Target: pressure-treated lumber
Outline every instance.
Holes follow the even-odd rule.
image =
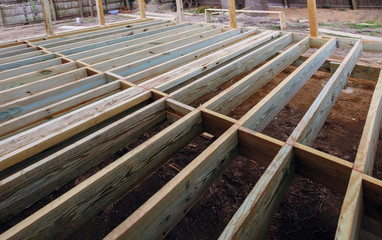
[[[188,144],[191,140],[202,133],[200,112],[195,112],[189,114],[180,121],[175,122],[175,123],[136,148],[72,189],[54,201],[44,207],[0,236],[2,238],[16,239],[14,238],[53,237],[59,234],[62,229],[69,222],[77,226],[106,208],[110,202],[118,199],[141,181],[148,176],[162,164],[168,160],[168,158]],[[150,146],[150,151],[146,150],[145,146]]]
[[[208,109],[213,110],[221,113],[226,114],[250,96],[290,64],[309,48],[309,38],[307,37],[296,44],[278,56],[262,66],[258,69],[248,75],[238,82],[233,85],[230,89],[223,91],[203,105]]]
[[[88,106],[84,109],[80,109],[49,122],[4,140],[0,142],[1,149],[0,152],[0,169],[3,170],[20,162],[25,159],[46,149],[78,133],[87,129],[108,118],[128,109],[132,106],[136,105],[136,102],[141,102],[146,100],[151,97],[150,92],[135,88],[131,88],[104,99],[103,99],[101,103],[95,103]],[[81,112],[81,115],[76,113]],[[135,96],[134,99],[130,97]]]
[[[102,0],[96,0],[96,2],[97,16],[99,25],[104,26],[105,24],[105,20],[103,6]]]
[[[52,18],[50,5],[49,0],[42,0],[43,13],[45,29],[46,31],[47,36],[54,35],[54,33],[52,23]]]
[[[364,127],[358,150],[354,164],[354,169],[359,171],[364,172],[369,175],[372,175],[374,165],[374,161],[380,132],[381,128],[382,114],[382,70],[375,88]]]
[[[310,35],[312,37],[317,37],[318,35],[318,26],[317,13],[316,4],[316,0],[307,0],[307,3],[309,15],[309,19]]]
[[[236,10],[235,4],[235,0],[227,0],[229,16],[230,27],[233,28],[237,28]]]
[[[187,212],[203,193],[224,170],[230,163],[237,154],[237,126],[234,126],[213,143],[167,184],[152,197],[128,218],[109,234],[105,239],[114,239],[118,238],[129,239],[143,238],[148,239],[162,239],[169,231]]]
[[[181,0],[176,0],[177,14],[177,19],[179,23],[181,23],[185,21],[184,17],[183,6],[183,1]]]
[[[80,137],[71,141],[74,143],[63,148],[53,149],[47,153],[41,154],[35,157],[39,160],[30,166],[15,173],[2,180],[0,187],[0,201],[6,203],[0,204],[0,219],[4,219],[12,214],[16,214],[23,209],[41,198],[98,163],[102,161],[107,157],[141,136],[151,127],[165,120],[165,101],[163,99],[146,106],[110,124],[106,125],[101,129],[91,132],[85,137]]]
[[[145,4],[144,0],[138,0],[138,1],[140,16],[141,19],[145,19],[146,18],[145,7],[144,8]]]

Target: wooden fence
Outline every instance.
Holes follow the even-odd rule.
[[[328,8],[334,7],[332,8],[348,8],[352,7],[352,0],[317,0],[317,7],[323,8],[327,7]],[[356,5],[357,3],[358,8],[382,8],[382,1],[380,0],[356,0]],[[289,8],[290,7],[306,7],[307,5],[307,1],[305,0],[287,0]],[[284,6],[284,0],[269,0],[269,5],[272,6]]]
[[[14,2],[7,2],[7,4],[0,5],[0,26],[9,25],[34,23],[43,21],[43,13],[42,6],[41,2],[35,1],[26,2],[17,4],[13,1]],[[57,20],[64,18],[71,17],[81,17],[81,9],[80,7],[82,3],[82,10],[84,15],[90,15],[90,8],[88,0],[56,0],[50,1],[52,8],[53,16],[55,15]],[[103,6],[105,11],[110,10],[119,9],[124,1],[116,0],[103,0]],[[94,0],[93,9],[96,14],[96,5]],[[13,3],[15,4],[8,4]]]

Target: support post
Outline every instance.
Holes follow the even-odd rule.
[[[96,0],[96,4],[97,10],[98,21],[101,26],[105,25],[105,21],[103,7],[102,0]]]
[[[185,18],[184,20],[183,5],[183,1],[181,0],[176,0],[177,10],[177,14],[178,22],[180,23],[184,22]]]
[[[211,10],[210,12],[207,8],[205,11],[205,19],[206,23],[210,23],[211,21]]]
[[[235,0],[228,0],[229,19],[230,23],[230,27],[233,28],[237,28],[236,10],[235,7]]]
[[[54,35],[54,33],[52,25],[51,9],[50,8],[49,0],[44,0],[42,1],[43,9],[44,21],[46,32],[47,35],[49,36]]]
[[[318,26],[317,17],[316,4],[316,0],[308,0],[307,2],[309,14],[309,18],[310,34],[311,37],[317,37],[318,35]]]
[[[142,19],[146,18],[144,6],[145,2],[144,4],[144,0],[138,0],[140,15],[141,19]]]
[[[288,4],[287,0],[284,0],[284,8],[288,8]]]

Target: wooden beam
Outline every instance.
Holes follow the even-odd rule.
[[[229,165],[238,154],[237,147],[237,126],[234,126],[221,136],[187,166],[176,176],[152,197],[128,218],[109,234],[105,239],[139,239],[143,238],[150,239],[160,239],[166,236],[169,232],[177,223],[198,200],[202,195]]]
[[[161,91],[167,91],[172,88],[200,74],[218,66],[241,54],[262,44],[278,36],[280,34],[277,32],[271,33],[267,31],[267,32],[262,33],[246,39],[242,41],[236,45],[230,46],[200,59],[192,63],[188,64],[159,76],[149,80],[139,85],[146,88],[154,88]]]
[[[185,19],[184,20],[183,5],[183,1],[181,0],[176,0],[177,12],[177,18],[179,23],[183,23]]]
[[[0,219],[3,220],[10,216],[19,212],[69,181],[73,179],[111,155],[133,142],[154,126],[165,120],[165,100],[163,99],[145,106],[126,116],[116,121],[106,124],[96,130],[90,132],[85,136],[81,136],[69,141],[73,144],[65,144],[66,147],[57,147],[34,157],[34,164],[22,169],[3,179],[0,184]]]
[[[187,104],[189,104],[205,94],[206,94],[225,82],[249,69],[251,69],[266,60],[291,43],[292,43],[292,34],[287,34],[271,42],[267,43],[263,46],[235,60],[230,62],[223,67],[225,68],[220,68],[202,77],[178,90],[170,94],[171,97]],[[194,94],[186,94],[186,92],[191,92]]]
[[[83,19],[84,16],[84,14],[82,0],[78,0],[78,5],[80,13],[80,15]]]
[[[239,123],[246,127],[256,131],[262,131],[267,125],[299,90],[309,79],[333,52],[336,46],[335,38],[333,38],[317,51],[302,65],[295,70],[266,96],[239,120]]]
[[[96,0],[96,4],[97,12],[98,21],[99,25],[104,26],[105,24],[105,19],[104,15],[103,4],[102,0]]]
[[[336,239],[340,240],[355,239],[359,239],[359,232],[361,227],[364,208],[363,194],[362,179],[362,173],[356,171],[352,171],[352,172],[344,201],[343,202],[340,215],[336,233]]]
[[[224,114],[226,114],[244,101],[285,68],[289,65],[295,60],[304,52],[309,48],[309,37],[306,38],[297,43],[287,50],[275,58],[265,64],[258,69],[249,74],[238,82],[233,85],[229,88],[223,91],[207,102],[204,105],[206,108]]]
[[[138,1],[140,16],[141,19],[145,19],[146,17],[144,6],[145,5],[144,1],[146,0],[138,0]]]
[[[44,21],[44,22],[46,33],[49,36],[54,35],[54,33],[52,23],[51,9],[50,7],[49,0],[42,0],[43,11]]]
[[[15,238],[19,239],[32,238],[53,238],[61,233],[65,231],[65,227],[68,223],[71,229],[74,227],[78,228],[85,222],[107,208],[112,203],[127,193],[152,173],[176,153],[192,141],[197,136],[203,133],[200,111],[196,110],[154,136],[144,143],[134,149],[64,194],[7,231],[0,236],[1,239]],[[150,151],[147,151],[147,147],[150,147]]]
[[[230,25],[231,28],[237,28],[236,10],[235,7],[235,0],[227,0],[228,2],[229,17]]]
[[[371,176],[373,172],[374,162],[382,122],[382,70],[375,88],[364,127],[362,135],[354,164],[354,169],[367,174]]]
[[[95,103],[89,105],[84,109],[79,109],[49,122],[6,139],[0,142],[0,170],[3,170],[20,162],[27,158],[32,156],[48,148],[85,130],[108,118],[126,110],[133,106],[138,102],[143,102],[151,97],[151,93],[142,89],[134,88],[130,88],[113,95]],[[81,112],[81,114],[76,113]]]
[[[307,0],[308,9],[309,13],[309,17],[310,35],[312,37],[317,37],[318,35],[318,24],[317,15],[316,4],[316,0]]]

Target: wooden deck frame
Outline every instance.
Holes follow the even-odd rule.
[[[101,45],[109,33],[124,38],[117,32],[125,28],[123,24],[104,27],[37,41],[0,48],[0,92],[0,100],[10,109],[43,96],[55,95],[102,77],[109,88],[98,94],[102,86],[41,107],[0,124],[2,132],[0,166],[0,221],[4,221],[77,176],[147,131],[151,127],[166,119],[173,124],[11,228],[0,236],[5,239],[53,237],[65,230],[69,222],[78,226],[103,210],[128,192],[197,136],[206,132],[218,138],[213,143],[144,204],[105,238],[112,239],[123,237],[142,238],[163,238],[199,199],[205,191],[238,155],[252,159],[267,169],[221,235],[220,239],[253,237],[262,239],[266,236],[273,214],[296,172],[341,193],[346,193],[337,231],[336,239],[358,238],[366,217],[382,223],[382,182],[370,176],[381,122],[381,96],[382,72],[379,77],[354,165],[346,161],[309,147],[329,113],[349,75],[354,74],[375,81],[378,69],[356,64],[361,50],[382,49],[382,45],[358,40],[342,41],[338,46],[351,49],[343,61],[332,62],[329,57],[336,45],[335,38],[316,39],[294,34],[243,29],[227,31],[211,25],[176,25],[172,23],[146,20],[142,22],[128,22],[139,29],[154,28],[142,32],[129,39],[131,46],[142,44],[143,51],[147,50],[144,44],[158,39],[171,40],[167,49],[157,55],[137,55],[137,62],[102,62],[103,66],[117,64],[114,70],[108,72],[81,61],[87,54],[118,49],[118,42]],[[333,75],[286,142],[280,141],[259,133],[320,67],[334,70]],[[296,60],[299,67],[269,94],[240,119],[236,120],[224,115],[254,93],[271,78]],[[198,108],[188,106],[196,99],[237,75],[273,57],[275,57]],[[188,29],[211,29],[222,36],[211,45],[209,38],[170,48]],[[318,51],[308,58],[301,55],[310,47],[319,47]],[[54,56],[52,60],[32,59],[40,54]],[[381,235],[370,227],[364,229],[372,234]],[[102,154],[91,157],[100,147]],[[287,51],[279,51],[291,44]],[[154,62],[140,69],[140,65]],[[61,41],[68,48],[60,47]],[[87,44],[83,47],[75,41]],[[186,51],[191,46],[195,48]]]
[[[278,14],[279,16],[280,26],[280,30],[282,30],[286,29],[286,23],[285,12],[283,11],[269,11],[251,10],[235,10],[236,13],[259,13]],[[229,12],[229,9],[206,9],[205,12],[205,19],[206,23],[211,23],[212,21],[211,17],[213,12],[221,13],[225,12]]]

